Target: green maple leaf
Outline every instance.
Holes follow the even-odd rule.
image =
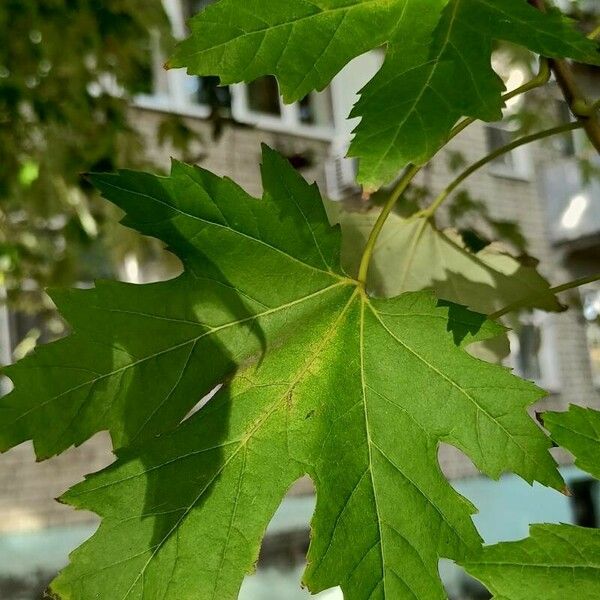
[[[535,597],[547,600],[562,600],[567,597],[593,598],[600,597],[600,530],[566,525],[533,525],[528,538],[522,541],[498,544],[478,551],[461,563],[469,573],[486,584],[498,600],[528,600]],[[555,441],[575,455],[577,466],[600,478],[600,412],[573,405],[568,412],[544,412],[544,424]]]
[[[477,312],[489,314],[520,301],[523,307],[560,312],[563,308],[551,290],[548,281],[532,266],[525,265],[509,254],[501,244],[493,243],[478,252],[472,252],[466,248],[460,234],[451,229],[441,231],[428,219],[421,217],[403,218],[392,213],[388,218],[378,239],[369,275],[368,289],[380,296],[390,297],[409,291],[431,289],[441,298],[467,306]],[[357,273],[362,251],[378,215],[375,211],[369,214],[341,211],[331,203],[328,208],[330,220],[340,223],[343,232],[342,249],[342,262],[349,273]]]
[[[54,291],[50,294],[76,333],[68,338],[39,349],[35,354],[3,371],[15,383],[15,391],[0,401],[0,452],[32,438],[39,459],[47,458],[84,441],[100,430],[110,430],[115,447],[139,443],[177,425],[189,410],[206,394],[235,370],[235,366],[267,349],[267,339],[303,315],[321,295],[337,290],[346,280],[334,271],[339,262],[339,235],[318,219],[323,211],[318,190],[301,181],[278,154],[266,152],[263,176],[265,195],[259,203],[231,181],[177,162],[168,179],[123,170],[119,175],[95,175],[90,178],[103,193],[127,212],[124,224],[163,240],[185,265],[185,274],[172,281],[145,286],[100,281],[93,290]],[[285,193],[285,204],[274,197]]]
[[[600,480],[600,412],[589,408],[572,405],[568,412],[547,412],[543,414],[544,425],[550,432],[552,437],[558,444],[571,452],[576,458],[575,464]]]
[[[493,40],[505,40],[550,57],[570,57],[583,62],[600,64],[598,45],[577,32],[571,23],[556,11],[543,15],[524,0],[291,0],[271,4],[260,0],[221,0],[204,10],[191,21],[192,36],[181,45],[169,65],[187,68],[189,73],[201,75],[219,75],[223,84],[252,80],[267,74],[276,75],[285,101],[298,100],[311,91],[323,89],[347,62],[366,51],[386,45],[386,59],[380,71],[364,89],[352,115],[361,118],[349,154],[361,158],[359,179],[369,191],[393,179],[408,162],[424,163],[437,151],[458,119],[464,115],[493,121],[501,118],[503,83],[490,67]]]
[[[117,463],[69,491],[62,500],[103,516],[98,533],[72,556],[72,563],[51,586],[59,598],[235,599],[244,576],[254,565],[265,528],[290,485],[306,473],[316,482],[317,503],[305,582],[314,592],[340,584],[348,600],[445,597],[437,571],[440,556],[461,560],[481,543],[470,517],[475,509],[445,481],[436,459],[440,441],[463,450],[481,471],[495,478],[506,471],[559,488],[563,483],[547,450],[550,442],[524,410],[542,395],[537,386],[513,377],[508,370],[476,360],[463,349],[467,344],[496,336],[503,329],[458,305],[440,303],[428,292],[410,294],[388,299],[372,299],[339,266],[340,231],[329,226],[319,195],[277,154],[265,149],[263,165],[264,199],[254,200],[230,181],[178,163],[168,179],[128,172],[92,177],[105,196],[127,211],[126,224],[166,242],[185,264],[185,273],[174,281],[150,285],[101,284],[97,289],[58,295],[61,307],[76,330],[72,337],[43,349],[9,371],[17,389],[0,403],[3,447],[32,437],[42,457],[82,441],[99,429],[109,429],[119,449]],[[204,407],[177,426],[194,404],[220,382],[226,383]]]
[[[536,598],[547,600],[561,600],[574,597],[589,599],[600,597],[600,530],[566,525],[533,525],[530,530],[530,537],[522,541],[502,543],[484,548],[478,555],[461,563],[470,574],[484,583],[494,595],[495,600],[529,600]]]

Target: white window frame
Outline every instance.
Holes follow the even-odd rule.
[[[247,86],[243,84],[231,85],[232,116],[239,122],[257,127],[262,130],[292,134],[304,137],[330,141],[335,137],[335,104],[332,98],[332,126],[309,125],[301,122],[298,104],[285,105],[279,96],[280,116],[268,115],[252,111],[249,107]],[[138,95],[134,100],[134,105],[141,108],[205,119],[210,116],[211,107],[190,101],[186,91],[187,75],[185,69],[171,69],[166,72],[168,91],[167,95],[151,94]],[[172,25],[175,38],[179,40],[187,37],[187,31],[182,0],[163,0],[163,4]]]
[[[332,124],[328,126],[306,124],[301,122],[299,104],[285,104],[279,95],[279,101],[280,115],[271,115],[254,111],[250,108],[248,96],[248,87],[244,84],[236,84],[231,86],[232,104],[232,113],[234,118],[240,122],[252,125],[263,130],[286,133],[291,133],[299,136],[327,140],[332,140],[335,136],[335,128],[333,124],[333,113],[334,109],[333,102],[331,106],[332,114]]]
[[[512,168],[493,162],[488,165],[488,173],[493,176],[522,181],[531,182],[533,175],[533,161],[529,146],[524,145],[513,150],[509,153],[513,158],[514,167]],[[512,128],[503,122],[497,122],[493,123],[484,123],[484,133],[486,137],[486,146],[487,144],[487,133],[488,129],[495,129],[510,133]],[[487,147],[488,152],[492,150]]]
[[[556,315],[538,310],[533,310],[531,313],[522,317],[522,322],[531,324],[537,327],[541,335],[538,357],[540,376],[533,381],[544,390],[554,394],[560,393],[562,386],[561,367],[559,359],[558,344],[557,320]],[[510,366],[514,369],[516,374],[520,376],[514,344],[518,344],[518,339],[515,333],[511,331],[509,336],[511,351],[508,361]]]
[[[170,69],[166,71],[168,92],[165,96],[154,93],[137,95],[133,102],[135,106],[146,109],[179,114],[183,116],[206,118],[210,117],[210,107],[197,103],[189,102],[186,92],[186,83],[187,75],[184,69]],[[162,0],[165,11],[170,20],[174,37],[178,40],[184,39],[187,34],[186,23],[181,0]],[[155,60],[159,61],[158,55]]]

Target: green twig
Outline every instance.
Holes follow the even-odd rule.
[[[429,218],[433,216],[437,210],[443,203],[466,179],[486,165],[517,148],[545,138],[575,130],[583,127],[585,125],[578,121],[535,133],[518,139],[496,150],[470,166],[464,171],[442,191],[430,206],[426,210],[421,211],[420,215]]]
[[[358,280],[364,288],[366,284],[369,266],[375,247],[379,235],[389,215],[392,211],[396,203],[409,186],[422,167],[411,164],[396,186],[381,212],[371,232],[364,251],[359,268]]]
[[[595,275],[580,278],[572,281],[549,289],[548,291],[555,295],[573,289],[580,287],[584,285],[600,281],[600,273],[593,274]],[[496,320],[523,307],[524,303],[529,303],[532,298],[533,297],[529,296],[511,304],[504,308],[488,316],[489,319]]]

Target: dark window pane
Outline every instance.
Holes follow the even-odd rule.
[[[221,108],[231,108],[231,96],[229,86],[218,86],[219,78],[214,76],[204,76],[197,78],[198,83],[194,101],[200,104]]]
[[[489,153],[499,149],[508,144],[512,140],[512,136],[510,132],[499,127],[489,126],[486,129],[487,148]],[[514,158],[512,153],[506,153],[496,158],[491,164],[508,169],[514,169]]]
[[[315,124],[316,120],[313,103],[311,101],[311,96],[309,95],[302,98],[299,102],[299,106],[300,122],[307,124]]]
[[[595,528],[599,526],[596,502],[597,496],[597,488],[598,482],[590,479],[576,481],[570,482],[569,487],[572,493],[571,500],[571,504],[573,511],[575,524],[584,527]]]
[[[299,119],[302,124],[313,125],[324,127],[332,126],[333,122],[333,111],[331,95],[329,89],[319,93],[312,93],[299,100],[298,105]]]
[[[279,100],[279,92],[277,83],[275,78],[271,76],[264,76],[248,84],[247,88],[249,109],[254,112],[276,116],[280,116],[281,112]]]

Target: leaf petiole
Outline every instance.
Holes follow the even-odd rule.
[[[519,147],[550,137],[585,127],[583,122],[577,121],[539,132],[520,138],[500,148],[489,154],[470,166],[455,179],[441,192],[430,206],[419,214],[427,218],[431,218],[448,197],[467,179],[476,172],[488,164]]]
[[[388,217],[399,199],[408,188],[412,181],[422,168],[421,166],[411,165],[399,181],[387,202],[381,212],[371,232],[364,251],[359,268],[358,281],[364,289],[365,288],[370,263],[378,237]]]
[[[580,278],[564,284],[550,288],[548,291],[554,295],[592,283],[600,281],[600,273],[589,276]],[[496,320],[504,316],[521,308],[525,303],[530,301],[531,297],[527,297],[515,302],[496,312],[488,315],[488,318],[492,320]]]

